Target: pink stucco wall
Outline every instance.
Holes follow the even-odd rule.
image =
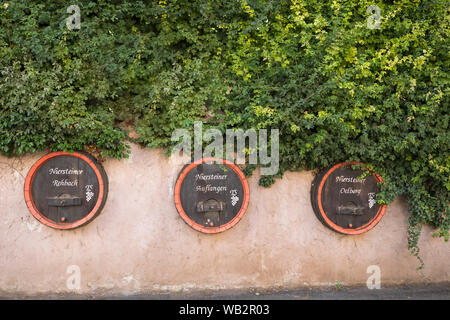
[[[258,172],[249,178],[250,194],[249,208],[241,221],[231,229],[221,234],[210,235],[200,233],[190,228],[178,215],[173,200],[173,189],[176,177],[182,166],[164,156],[162,150],[151,150],[132,145],[131,158],[120,161],[109,159],[102,163],[109,177],[109,196],[103,212],[89,224],[73,231],[58,231],[40,224],[29,212],[23,198],[24,180],[30,168],[44,153],[32,154],[17,158],[0,157],[0,292],[36,294],[44,292],[63,293],[75,290],[67,288],[68,266],[75,265],[79,267],[81,279],[79,293],[130,293],[167,290],[222,288],[230,289],[252,287],[294,287],[316,285],[332,285],[337,282],[347,285],[364,284],[370,275],[366,272],[369,265],[378,265],[381,271],[381,284],[444,282],[450,281],[450,244],[431,236],[433,231],[425,226],[420,241],[421,255],[425,263],[424,269],[417,272],[418,261],[407,251],[407,205],[401,198],[389,205],[384,217],[376,227],[367,233],[355,236],[340,235],[323,226],[314,215],[310,202],[310,187],[313,177],[313,172],[288,172],[269,189],[258,186]]]

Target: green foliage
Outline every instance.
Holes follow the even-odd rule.
[[[257,0],[225,1],[200,0],[134,1],[77,1],[81,11],[81,30],[70,30],[66,27],[67,1],[24,1],[10,1],[0,7],[0,151],[12,155],[49,148],[53,150],[79,150],[94,146],[112,157],[120,158],[127,155],[127,128],[132,127],[139,135],[138,142],[145,146],[171,148],[171,133],[177,128],[184,128],[192,132],[194,120],[202,120],[205,129],[214,127],[224,132],[228,128],[280,128],[280,177],[285,171],[322,168],[343,161],[362,161],[373,166],[386,182],[377,201],[387,204],[400,195],[405,195],[410,205],[409,248],[418,256],[417,241],[422,223],[429,224],[447,241],[449,236],[449,216],[450,164],[448,124],[449,118],[449,8],[446,0],[370,1]],[[375,3],[381,9],[381,29],[367,29],[367,8]],[[274,182],[274,177],[263,177],[261,185],[268,186]]]

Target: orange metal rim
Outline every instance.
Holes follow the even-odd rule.
[[[183,220],[194,229],[201,232],[210,234],[219,233],[227,230],[234,226],[243,216],[247,209],[249,201],[249,193],[250,195],[248,184],[244,174],[235,164],[227,160],[212,158],[203,158],[192,163],[185,167],[178,177],[175,187],[174,195],[176,208]],[[197,166],[206,162],[212,162],[212,161],[225,164],[233,170],[238,176],[243,186],[244,192],[244,197],[242,205],[236,216],[224,225],[217,227],[206,227],[199,224],[190,219],[182,207],[180,197],[181,186],[184,179],[190,170]]]
[[[103,179],[100,172],[94,163],[86,156],[80,153],[74,152],[75,153],[64,152],[53,152],[43,157],[34,164],[27,175],[24,187],[24,196],[28,208],[34,217],[43,224],[56,229],[60,229],[64,230],[76,228],[88,222],[94,217],[102,203],[104,191]],[[45,217],[37,208],[32,197],[31,188],[37,170],[48,160],[55,157],[66,155],[80,158],[89,164],[89,165],[94,171],[99,182],[99,192],[98,199],[93,209],[83,218],[77,221],[70,223],[57,223]]]
[[[359,164],[364,164],[363,162],[355,162],[345,163],[340,163],[331,168],[324,176],[321,181],[319,185],[317,198],[319,210],[322,217],[329,227],[341,233],[355,235],[364,233],[375,227],[384,215],[386,209],[386,205],[382,205],[378,210],[375,216],[366,224],[358,228],[354,229],[343,228],[340,226],[332,222],[326,215],[322,206],[322,190],[325,182],[328,176],[339,167],[343,166]],[[383,182],[381,176],[375,173],[375,177],[378,182]]]

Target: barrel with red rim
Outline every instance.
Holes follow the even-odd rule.
[[[34,164],[27,175],[24,188],[25,200],[28,208],[34,217],[42,223],[56,229],[73,229],[89,223],[100,213],[106,201],[108,192],[108,180],[105,172],[101,165],[91,155],[80,152],[53,152],[43,157]]]
[[[379,184],[382,180],[381,176],[366,169],[364,164],[360,162],[351,162],[349,163],[341,163],[320,172],[315,178],[312,184],[311,193],[311,199],[313,210],[320,221],[329,228],[337,232],[345,234],[360,234],[368,231],[374,227],[381,219],[384,214],[386,207],[385,205],[379,205],[376,200],[376,195],[380,190]],[[360,164],[360,169],[354,169],[352,166]]]
[[[205,233],[218,233],[227,230],[235,225],[243,216],[247,208],[249,201],[249,187],[244,175],[240,169],[234,164],[226,160],[211,158],[204,158],[185,166],[180,172],[175,185],[175,205],[182,219],[195,230]]]

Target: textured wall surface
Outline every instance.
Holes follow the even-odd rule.
[[[365,234],[353,236],[340,235],[323,226],[313,213],[310,202],[310,188],[313,177],[313,172],[288,172],[269,189],[258,186],[258,172],[249,178],[250,202],[247,212],[238,224],[224,233],[211,235],[200,233],[190,228],[179,216],[173,201],[173,190],[176,177],[182,166],[169,159],[159,150],[150,150],[132,144],[132,153],[129,159],[120,161],[109,159],[103,164],[109,179],[109,193],[108,200],[101,214],[89,224],[78,229],[69,231],[58,231],[42,225],[28,212],[23,195],[24,181],[29,169],[44,153],[14,158],[0,157],[0,291],[12,293],[19,292],[29,294],[48,292],[58,293],[71,292],[66,283],[71,274],[67,273],[69,265],[79,266],[81,277],[79,293],[131,293],[151,291],[213,288],[280,287],[288,288],[315,285],[333,285],[338,281],[345,285],[364,284],[370,275],[366,272],[369,265],[378,265],[381,270],[381,284],[445,282],[450,281],[450,244],[438,238],[432,238],[432,229],[424,227],[420,241],[421,255],[425,264],[424,270],[417,271],[418,261],[407,251],[407,204],[400,199],[389,205],[381,222],[373,229]]]

